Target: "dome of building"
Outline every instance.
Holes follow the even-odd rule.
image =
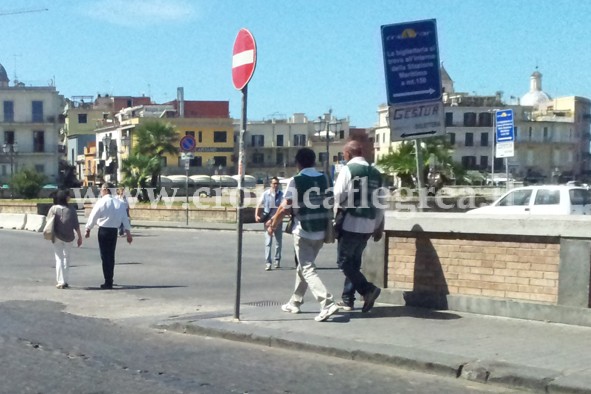
[[[549,95],[542,90],[542,74],[536,70],[532,74],[530,78],[530,88],[529,92],[522,96],[520,100],[520,105],[525,106],[539,107],[543,107],[550,103],[552,99]]]
[[[4,67],[0,63],[0,86],[7,87],[9,81],[7,73]]]

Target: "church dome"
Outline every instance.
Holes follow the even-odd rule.
[[[550,96],[542,90],[542,74],[536,70],[532,74],[530,78],[530,88],[529,92],[522,96],[520,100],[520,105],[524,106],[541,107],[545,107],[552,100]]]
[[[7,73],[4,67],[0,63],[0,86],[4,86],[4,87],[8,86],[8,83],[9,81]]]

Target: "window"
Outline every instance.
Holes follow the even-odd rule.
[[[448,133],[449,138],[449,142],[451,146],[455,145],[455,133]]]
[[[482,132],[480,136],[480,146],[488,146],[489,139],[488,135],[490,134],[487,132]]]
[[[294,137],[294,146],[306,146],[306,135],[304,134],[295,134]]]
[[[33,131],[33,152],[44,152],[44,131]]]
[[[473,138],[473,133],[470,132],[465,134],[465,146],[472,146],[474,145]]]
[[[196,142],[202,143],[202,131],[199,131],[198,134],[198,141]]]
[[[185,135],[189,135],[195,137],[195,132],[193,131],[185,131]]]
[[[276,146],[279,147],[283,147],[284,145],[284,136],[281,134],[276,136]]]
[[[532,190],[527,189],[525,190],[517,190],[508,194],[506,197],[499,201],[498,206],[521,206],[528,205],[531,196]]]
[[[492,127],[492,114],[488,112],[483,112],[478,114],[478,123],[480,127]]]
[[[531,141],[532,141],[533,133],[533,128],[530,126],[528,130],[528,140]]]
[[[472,127],[476,126],[476,113],[470,112],[466,112],[468,113],[464,113],[464,126],[467,127]]]
[[[227,132],[225,131],[214,131],[214,143],[223,143],[227,142]]]
[[[480,167],[481,169],[485,169],[488,168],[488,156],[480,156]]]
[[[514,128],[514,139],[515,141],[519,141],[518,136],[518,128],[516,125]]]
[[[4,122],[13,122],[14,120],[14,102],[12,101],[4,101],[3,104]]]
[[[43,102],[41,101],[32,101],[32,122],[43,122]]]
[[[282,152],[277,152],[276,159],[276,165],[281,166],[285,164],[284,161],[284,153]]]
[[[339,139],[344,139],[345,137],[345,130],[343,129],[342,128],[339,132]]]
[[[14,144],[15,142],[15,136],[14,131],[4,131],[4,143],[9,144]]]
[[[45,170],[44,171],[45,167],[43,164],[35,164],[35,166],[34,167],[36,172],[40,174],[44,174]]]
[[[252,135],[251,138],[251,146],[254,147],[263,147],[264,145],[264,135]]]
[[[318,158],[319,162],[324,164],[326,160],[327,155],[326,152],[319,152]]]
[[[534,205],[555,205],[559,204],[560,200],[560,190],[554,190],[540,189],[537,193],[534,201]]]
[[[453,126],[453,113],[451,112],[447,112],[445,115],[445,126]]]
[[[86,124],[87,122],[87,114],[78,114],[78,123],[81,124]]]
[[[253,153],[252,158],[252,163],[255,164],[263,164],[264,162],[264,155],[261,153]]]
[[[543,130],[543,141],[546,142],[551,140],[551,137],[550,139],[549,134],[548,127],[544,127]]]
[[[569,189],[569,194],[570,200],[572,205],[586,205],[591,204],[591,191],[582,189],[571,189],[570,191]]]
[[[474,156],[464,156],[461,158],[462,166],[466,169],[475,169],[476,165],[476,157]]]

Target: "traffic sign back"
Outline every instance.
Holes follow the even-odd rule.
[[[442,91],[436,21],[435,19],[395,24],[381,26],[388,105],[405,104],[415,102],[439,100],[442,95]]]
[[[246,29],[241,29],[236,38],[233,49],[232,66],[232,78],[234,86],[237,90],[242,90],[249,82],[254,72],[256,65],[256,45],[253,35]]]

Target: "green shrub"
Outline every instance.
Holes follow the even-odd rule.
[[[28,199],[38,198],[37,197],[43,185],[46,181],[45,176],[29,169],[24,169],[14,174],[9,184],[10,185],[10,189],[14,191],[15,195]]]

